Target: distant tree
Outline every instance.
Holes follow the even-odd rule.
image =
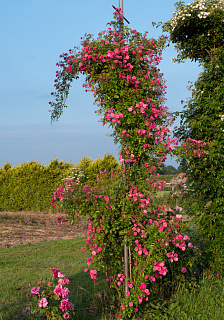
[[[120,165],[118,161],[114,155],[107,153],[103,156],[103,158],[99,157],[94,160],[94,162],[91,158],[83,157],[80,162],[80,163],[77,164],[77,167],[85,174],[86,178],[85,184],[93,186],[96,185],[97,180],[97,176],[102,172],[106,170],[109,174],[113,171],[117,171],[120,169]]]
[[[92,159],[85,156],[83,157],[82,157],[80,161],[80,162],[75,166],[79,169],[84,173],[87,178],[88,176],[88,169],[90,165],[93,161]]]
[[[177,173],[179,174],[180,173],[186,173],[185,170],[186,172],[186,168],[180,164],[177,169]]]
[[[167,173],[168,174],[176,174],[177,173],[177,169],[171,165],[170,165],[166,167]]]
[[[178,171],[174,166],[170,165],[166,166],[165,164],[162,164],[161,168],[158,171],[159,174],[162,175],[170,175],[177,174],[178,172]]]
[[[3,166],[3,170],[7,171],[8,169],[12,168],[11,164],[7,161]]]

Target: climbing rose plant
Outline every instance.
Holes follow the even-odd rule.
[[[223,46],[223,38],[224,28],[223,24],[224,16],[224,4],[222,0],[196,0],[191,3],[185,4],[184,2],[180,1],[176,3],[176,9],[173,14],[173,17],[162,25],[164,31],[169,32],[169,40],[175,45],[177,52],[177,58],[172,58],[173,62],[180,62],[189,57],[192,61],[207,62],[214,56],[217,49]]]
[[[155,206],[153,202],[153,189],[159,190],[164,185],[164,181],[148,181],[148,194],[140,193],[137,187],[131,187],[128,193],[124,194],[123,189],[118,187],[121,180],[118,173],[112,173],[110,177],[105,171],[99,175],[97,187],[83,186],[72,181],[65,180],[65,184],[54,193],[51,204],[55,205],[63,203],[65,208],[70,207],[69,216],[74,219],[74,215],[88,216],[88,235],[86,241],[86,246],[83,251],[87,250],[91,253],[87,260],[87,267],[84,271],[89,272],[91,279],[98,280],[100,271],[106,273],[106,280],[110,286],[110,290],[119,297],[119,304],[121,308],[120,315],[124,318],[139,309],[143,302],[151,301],[156,298],[155,290],[155,286],[162,286],[169,291],[170,281],[174,282],[183,277],[189,278],[195,271],[189,267],[199,254],[197,247],[191,243],[189,236],[180,234],[180,230],[183,226],[181,211],[182,207],[176,207],[174,210],[163,205]],[[124,292],[123,254],[124,236],[126,236],[129,249],[129,266],[128,291]]]
[[[89,219],[88,235],[86,244],[91,256],[87,259],[88,271],[92,279],[97,280],[99,271],[105,272],[111,288],[117,297],[120,310],[118,318],[123,320],[138,311],[143,302],[151,300],[150,295],[155,282],[162,286],[165,277],[170,274],[172,278],[190,275],[189,256],[193,256],[191,251],[196,249],[188,243],[189,237],[179,234],[182,223],[178,210],[168,209],[165,205],[155,206],[154,201],[155,192],[162,189],[166,182],[155,180],[157,168],[162,164],[177,142],[175,138],[170,137],[169,127],[172,123],[173,119],[164,104],[166,87],[158,66],[162,58],[162,49],[166,40],[163,36],[158,40],[147,38],[147,31],[143,34],[124,27],[122,20],[122,10],[116,9],[114,21],[110,21],[108,30],[99,33],[99,37],[95,40],[87,34],[81,42],[82,47],[79,51],[76,47],[67,54],[62,55],[63,60],[57,64],[62,70],[57,72],[57,78],[55,82],[55,101],[50,103],[53,108],[51,115],[53,120],[57,120],[61,116],[68,95],[72,80],[78,78],[80,74],[86,75],[83,87],[93,92],[98,108],[96,112],[101,116],[102,124],[111,127],[115,143],[119,143],[121,147],[120,160],[123,165],[121,172],[101,172],[97,178],[97,187],[83,186],[70,180],[65,180],[65,184],[55,192],[51,203],[55,205],[62,202],[69,207],[69,212],[73,219],[75,214],[87,215]],[[129,273],[128,277],[124,275],[124,243],[128,247],[129,263]]]
[[[82,47],[79,51],[76,47],[67,54],[60,55],[64,59],[57,64],[63,69],[57,72],[55,83],[56,90],[55,94],[55,101],[50,103],[53,108],[51,115],[52,120],[57,120],[63,111],[72,80],[78,78],[80,74],[85,75],[85,82],[82,86],[93,92],[98,109],[96,112],[102,116],[101,120],[103,125],[108,124],[113,130],[114,141],[122,145],[123,158],[130,162],[135,162],[141,158],[141,162],[145,162],[149,159],[157,158],[164,162],[166,153],[171,150],[174,140],[167,136],[169,131],[167,127],[173,120],[167,109],[164,105],[165,99],[164,95],[166,87],[160,71],[157,67],[162,59],[162,48],[165,42],[165,36],[157,40],[147,38],[147,31],[143,35],[135,30],[124,28],[121,22],[121,15],[117,16],[115,12],[116,20],[109,23],[108,30],[100,32],[97,40],[93,40],[90,35],[86,35],[81,43]]]
[[[177,56],[176,61],[181,62],[188,58],[195,61],[199,62],[203,69],[195,83],[190,87],[191,91],[191,96],[186,102],[183,107],[183,111],[176,113],[181,119],[179,128],[174,131],[179,140],[183,142],[182,147],[178,150],[179,158],[188,178],[193,190],[191,193],[191,208],[189,208],[192,214],[197,221],[203,233],[203,238],[207,245],[207,250],[210,256],[209,267],[214,273],[220,276],[224,273],[223,255],[224,241],[224,236],[223,232],[224,228],[223,215],[224,204],[223,195],[224,170],[223,151],[223,116],[224,84],[223,80],[224,70],[223,66],[224,52],[223,48],[224,30],[224,5],[223,1],[217,0],[196,0],[185,5],[182,1],[176,4],[176,9],[171,19],[163,24],[163,31],[169,32],[169,39],[175,46],[177,50]]]

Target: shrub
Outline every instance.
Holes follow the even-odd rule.
[[[94,161],[89,158],[85,157],[84,156],[78,164],[77,163],[77,168],[79,168],[84,174],[86,178],[84,181],[80,181],[85,183],[85,185],[89,185],[93,186],[95,185],[97,180],[97,176],[102,172],[106,170],[109,173],[113,172],[111,171],[116,171],[120,169],[120,165],[116,158],[111,154],[107,153],[102,157],[104,158],[97,157]]]
[[[37,210],[42,211],[49,210],[49,203],[51,199],[53,191],[62,183],[62,179],[70,172],[71,163],[66,163],[57,159],[51,160],[50,164],[46,166],[34,161],[20,165],[16,167],[10,167],[5,165],[0,171],[0,211],[9,211],[32,210]]]

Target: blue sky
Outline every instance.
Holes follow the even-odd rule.
[[[80,38],[85,32],[97,35],[99,31],[106,29],[106,23],[112,20],[114,10],[111,5],[118,6],[120,0],[87,0],[83,1],[71,0],[11,0],[1,1],[0,20],[1,33],[0,37],[1,45],[0,55],[1,73],[0,99],[1,103],[0,126],[0,167],[8,160],[13,166],[33,160],[48,164],[52,158],[78,163],[82,156],[95,158],[109,152],[118,155],[118,146],[114,145],[112,138],[107,136],[110,131],[99,123],[99,119],[94,112],[93,98],[90,92],[86,93],[82,87],[83,79],[76,80],[73,84],[68,101],[68,107],[64,112],[59,121],[51,124],[48,102],[52,99],[50,94],[54,89],[55,73],[57,69],[56,64],[59,60],[59,55],[80,44]],[[189,61],[184,64],[173,64],[170,59],[176,55],[173,45],[164,51],[163,58],[160,68],[167,82],[167,105],[170,111],[177,111],[182,109],[181,100],[185,100],[190,94],[186,87],[189,81],[195,81],[200,71],[197,65]],[[130,27],[141,32],[149,31],[149,37],[158,37],[162,31],[152,27],[151,22],[167,21],[173,15],[175,0],[138,0],[124,0],[124,15],[130,22]],[[166,164],[176,165],[174,161],[169,159]]]

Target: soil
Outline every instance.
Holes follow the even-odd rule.
[[[27,211],[20,211],[18,212],[0,212],[0,248],[6,248],[23,244],[43,242],[55,240],[70,239],[84,237],[87,235],[87,221],[83,219],[76,220],[72,226],[69,221],[65,221],[65,225],[57,225],[56,220],[58,214],[43,213]],[[64,217],[66,215],[61,215]]]
[[[6,248],[23,244],[43,242],[55,240],[70,239],[82,237],[87,237],[87,231],[88,225],[86,219],[79,218],[79,220],[76,220],[72,226],[69,221],[65,221],[65,225],[57,225],[56,219],[59,214],[43,213],[28,211],[10,212],[6,212],[0,212],[0,248]],[[183,220],[186,221],[189,219],[186,215]],[[65,215],[61,215],[65,218]]]

